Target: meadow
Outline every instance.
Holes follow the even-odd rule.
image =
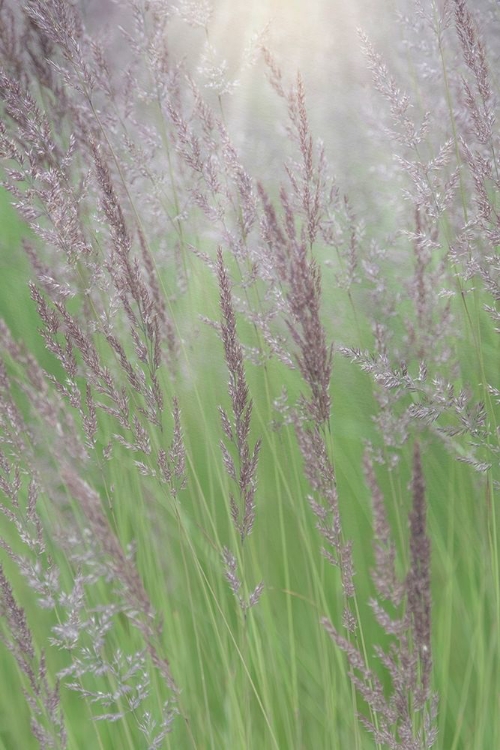
[[[275,0],[270,23],[265,4],[231,6],[223,0],[119,0],[107,5],[61,0],[0,0],[0,148],[3,183],[0,212],[0,750],[428,750],[493,750],[500,747],[499,385],[500,277],[500,130],[497,123],[500,11],[494,0],[401,0],[353,5],[349,11],[318,0],[309,11]]]

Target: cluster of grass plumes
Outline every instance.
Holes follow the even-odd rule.
[[[500,595],[498,536],[498,329],[500,216],[494,54],[487,45],[497,11],[484,0],[490,23],[485,29],[466,0],[401,2],[395,23],[409,63],[406,70],[396,54],[388,60],[363,31],[358,38],[367,63],[359,104],[377,158],[358,173],[332,178],[326,145],[313,134],[304,76],[283,68],[260,33],[242,56],[282,105],[283,164],[255,174],[249,154],[240,153],[226,103],[238,84],[210,39],[215,8],[206,1],[122,0],[114,37],[91,33],[76,5],[65,0],[0,0],[0,143],[6,187],[21,221],[15,254],[23,248],[26,265],[7,278],[17,292],[1,304],[0,339],[0,607],[6,691],[0,689],[0,748],[365,748],[482,750],[500,743],[498,711]],[[171,26],[190,28],[206,42],[198,70],[173,54]]]

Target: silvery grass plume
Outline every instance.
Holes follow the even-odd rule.
[[[60,673],[68,686],[108,710],[97,718],[113,721],[133,712],[141,731],[154,723],[145,705],[150,696],[149,662],[161,674],[175,702],[177,689],[162,649],[160,625],[133,560],[114,531],[112,513],[88,477],[118,454],[131,456],[139,476],[165,483],[174,499],[185,484],[185,459],[178,401],[173,396],[173,436],[169,450],[165,445],[164,393],[159,375],[165,365],[176,378],[180,339],[168,313],[168,303],[152,250],[162,232],[155,230],[167,215],[176,240],[172,259],[186,280],[186,246],[184,225],[193,207],[218,222],[221,235],[236,256],[241,254],[255,215],[251,187],[223,124],[205,104],[193,80],[186,87],[196,111],[194,128],[184,111],[177,67],[171,66],[161,36],[167,19],[156,2],[143,14],[132,2],[133,32],[123,31],[132,43],[131,62],[120,82],[117,70],[108,65],[105,48],[89,36],[76,9],[61,0],[33,1],[18,7],[3,2],[1,89],[5,114],[0,130],[2,152],[8,161],[8,184],[21,214],[42,244],[25,244],[34,272],[31,294],[41,320],[44,343],[64,374],[63,378],[33,366],[28,377],[36,389],[29,393],[20,378],[14,385],[24,391],[34,418],[55,431],[56,471],[38,465],[45,450],[39,436],[32,438],[27,425],[11,421],[17,413],[5,374],[5,433],[15,423],[19,438],[11,442],[21,471],[32,472],[45,491],[74,500],[79,523],[66,534],[64,512],[57,519],[62,526],[53,536],[74,568],[74,588],[63,590],[49,562],[11,555],[31,584],[43,597],[42,606],[59,609],[61,623],[54,631],[53,644],[72,653],[72,665]],[[260,443],[250,452],[248,441],[251,402],[247,400],[242,351],[236,339],[230,292],[221,260],[219,267],[225,353],[231,378],[235,446],[238,455],[241,510],[231,501],[233,518],[242,542],[250,532],[254,521],[255,474]],[[119,615],[125,615],[143,636],[144,650],[104,662],[99,652]],[[103,583],[115,585],[116,602],[96,605],[87,600],[87,588]],[[30,359],[3,329],[3,341],[13,367],[30,368]],[[86,675],[113,677],[119,687],[112,694],[85,687]],[[158,132],[142,119],[143,101],[156,109],[160,124]],[[159,734],[149,744],[156,748],[170,725],[171,709],[166,703]],[[24,521],[7,509],[23,540],[29,542]],[[157,170],[154,162],[161,146],[167,150],[167,166]],[[28,517],[43,536],[30,494]],[[233,581],[234,559],[224,552],[228,578]],[[248,597],[247,607],[256,603],[262,590],[261,583]],[[128,94],[133,88],[142,93],[133,105]],[[44,97],[53,102],[49,113],[43,110]],[[89,650],[85,637],[93,632],[93,647]],[[143,75],[150,75],[154,85],[149,89]],[[185,281],[179,280],[178,292],[183,294]],[[110,710],[118,702],[126,708]]]
[[[425,486],[419,444],[415,441],[413,457],[413,471],[411,484],[412,508],[409,518],[410,567],[404,581],[398,579],[395,568],[395,551],[384,505],[384,500],[376,479],[373,464],[369,454],[365,455],[365,476],[372,495],[375,537],[374,544],[376,565],[372,574],[378,597],[370,602],[377,622],[393,640],[388,651],[376,646],[374,650],[390,677],[391,693],[387,699],[383,684],[355,643],[341,635],[328,618],[322,620],[323,625],[336,644],[343,650],[349,663],[352,683],[371,709],[371,720],[360,714],[360,720],[372,733],[376,741],[394,750],[425,750],[434,746],[437,738],[437,696],[432,690],[430,555],[430,544],[426,528],[426,507]]]
[[[232,494],[230,499],[231,515],[236,529],[243,543],[252,530],[255,518],[255,507],[254,498],[256,486],[256,472],[261,442],[257,441],[251,450],[249,443],[250,423],[252,411],[252,402],[250,398],[244,370],[243,350],[237,337],[235,313],[233,307],[229,279],[223,262],[222,249],[217,250],[217,269],[222,317],[220,329],[224,348],[226,362],[230,377],[228,387],[232,408],[232,421],[224,409],[220,407],[221,422],[226,438],[236,448],[238,463],[238,474],[233,460],[225,444],[221,442],[225,468],[230,478],[237,483],[242,507],[238,506]]]
[[[13,385],[2,367],[1,417],[3,440],[1,485],[7,501],[1,505],[3,515],[17,531],[18,542],[13,546],[2,538],[1,545],[36,595],[40,608],[57,611],[59,624],[53,627],[49,643],[71,654],[72,664],[57,675],[67,687],[77,690],[108,710],[103,716],[116,720],[130,713],[139,718],[143,704],[150,696],[146,657],[163,678],[174,696],[177,692],[168,662],[162,654],[160,626],[129,551],[124,551],[108,520],[99,495],[77,473],[74,466],[84,467],[90,443],[78,442],[78,431],[73,423],[73,440],[55,437],[52,447],[58,460],[58,478],[54,484],[51,467],[40,465],[39,457],[45,453],[44,436],[33,433],[25,422],[11,395]],[[145,644],[141,665],[141,690],[133,698],[131,681],[137,670],[131,668],[132,654],[123,655],[122,678],[118,683],[118,665],[107,668],[102,661],[106,633],[110,631],[121,612],[141,634]],[[59,483],[63,484],[66,493],[76,501],[78,510],[73,523],[52,530],[51,545],[56,542],[75,571],[73,587],[68,590],[47,549],[47,523],[40,518],[38,507],[50,495],[60,495]],[[39,721],[40,707],[47,701],[46,717],[51,718],[53,729],[63,736],[57,713],[55,688],[50,688],[42,660],[38,688],[22,654],[25,649],[33,660],[36,653],[23,642],[9,641],[20,666],[30,679],[30,688],[26,695],[32,714],[33,734],[38,738],[51,729]],[[41,391],[25,389],[30,402],[32,417],[49,429],[55,424],[60,428],[66,417],[60,397],[43,387]],[[38,368],[4,332],[4,339],[13,362],[19,366],[27,361],[32,365],[31,381],[43,385]],[[121,688],[106,698],[106,692],[85,688],[86,676],[93,675],[101,679],[112,674]],[[13,623],[12,616],[21,617],[22,609],[16,608],[5,578],[6,622]],[[109,598],[96,606],[101,582],[114,583],[113,603]],[[108,709],[123,699],[129,707],[111,713]],[[163,720],[165,728],[170,726],[171,708],[168,704]],[[58,521],[63,523],[64,513],[60,507]],[[78,677],[78,682],[68,682],[68,676]],[[42,747],[60,747],[47,741]],[[17,626],[16,631],[18,640],[23,631]],[[171,449],[173,457],[179,451]]]
[[[37,655],[25,612],[18,604],[3,569],[0,564],[0,613],[3,623],[2,631],[0,638],[14,657],[24,678],[24,693],[31,712],[31,732],[39,743],[40,748],[63,750],[67,747],[67,737],[60,705],[58,684],[51,688],[47,675],[44,653]]]
[[[302,398],[302,406],[305,416],[320,425],[328,424],[331,407],[329,389],[332,364],[332,347],[327,345],[325,331],[320,316],[321,292],[321,275],[315,260],[311,257],[304,238],[297,236],[294,213],[284,189],[280,192],[285,226],[281,226],[276,212],[264,190],[261,186],[260,193],[264,210],[262,225],[263,238],[271,254],[275,272],[283,291],[290,317],[286,321],[295,348],[297,365],[310,391],[310,396]]]
[[[123,548],[101,493],[94,488],[95,468],[121,449],[133,455],[138,472],[170,485],[173,497],[183,484],[184,464],[179,407],[174,397],[172,446],[164,450],[163,391],[158,379],[159,367],[171,356],[174,371],[177,342],[158,283],[151,251],[111,142],[117,125],[112,86],[101,50],[87,35],[76,9],[58,0],[49,3],[27,2],[19,8],[2,3],[2,68],[0,79],[4,116],[0,129],[1,150],[8,163],[9,186],[19,210],[41,242],[25,245],[33,267],[32,298],[39,313],[45,344],[64,376],[45,373],[2,326],[3,362],[1,410],[5,456],[3,466],[8,503],[1,508],[16,530],[24,552],[3,542],[4,548],[39,598],[40,607],[55,610],[60,622],[52,631],[51,644],[67,651],[73,663],[59,674],[65,684],[106,709],[100,718],[114,721],[126,715],[134,717],[150,748],[159,746],[169,728],[173,711],[167,702],[159,721],[151,716],[151,674],[160,674],[173,703],[178,692],[163,650],[161,626],[130,552]],[[42,662],[40,678],[30,678],[29,700],[35,737],[48,730],[38,718],[41,705],[57,730],[56,691],[51,693]],[[103,663],[103,650],[108,634],[124,616],[143,638],[142,651],[118,655],[113,662]],[[45,545],[47,537],[62,550],[74,575],[72,588],[62,581]],[[87,677],[115,681],[115,693],[87,686]],[[53,497],[51,522],[41,520],[36,508]],[[22,393],[30,418],[25,420],[12,393]],[[76,508],[72,519],[67,516],[68,498]],[[49,114],[43,110],[44,96],[53,102]],[[51,455],[47,450],[46,431],[52,436]],[[25,486],[28,490],[27,506],[21,501]],[[111,597],[102,602],[103,585]],[[95,638],[89,651],[88,637],[91,631]],[[15,371],[25,370],[25,382]],[[15,648],[21,666],[22,649]],[[31,698],[38,689],[39,703]]]
[[[465,1],[436,4],[430,9],[416,2],[416,17],[401,15],[400,22],[406,46],[413,51],[419,73],[413,93],[406,92],[397,77],[363,32],[360,36],[374,86],[387,104],[387,113],[377,109],[374,127],[392,147],[394,156],[390,174],[405,201],[395,204],[394,229],[384,244],[373,241],[363,262],[365,278],[371,286],[373,347],[371,351],[341,346],[337,349],[372,376],[379,409],[376,422],[385,444],[377,459],[394,465],[414,426],[420,423],[420,429],[432,431],[454,455],[484,473],[492,470],[499,449],[489,393],[494,393],[494,383],[483,383],[480,395],[460,385],[461,369],[456,343],[465,341],[465,329],[471,325],[478,285],[495,297],[494,269],[497,264],[489,249],[496,241],[496,196],[500,187],[497,176],[498,131],[494,128],[495,103],[488,63],[489,53],[479,15]],[[407,257],[410,248],[414,262],[410,278],[399,260]],[[444,48],[445,40],[457,63],[448,71]],[[393,321],[404,320],[404,336],[395,335]],[[389,267],[397,270],[398,284],[388,285]],[[435,82],[432,102],[424,85],[429,79]],[[468,447],[455,438],[469,435]],[[495,319],[494,305],[488,304],[485,309]]]
[[[230,493],[230,510],[233,523],[242,545],[252,530],[255,520],[255,508],[256,476],[261,441],[257,440],[252,450],[249,442],[252,411],[252,402],[245,376],[243,350],[237,336],[235,313],[233,307],[229,278],[225,267],[221,247],[217,250],[217,270],[222,318],[220,329],[229,376],[228,388],[232,409],[232,419],[223,408],[219,407],[221,422],[226,442],[221,440],[220,445],[223,457],[224,466],[229,477],[237,486],[238,500]],[[263,583],[258,584],[246,601],[240,594],[241,584],[237,574],[237,560],[228,547],[223,548],[223,557],[227,580],[243,611],[257,604],[263,590]],[[236,465],[230,452],[228,445],[232,447],[236,455]]]

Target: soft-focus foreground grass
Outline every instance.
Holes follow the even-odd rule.
[[[189,292],[172,311],[179,325],[201,329],[181,353],[182,377],[174,384],[163,378],[166,403],[175,394],[179,399],[188,460],[188,485],[175,502],[154,479],[140,478],[129,452],[115,448],[112,460],[93,465],[93,484],[108,501],[108,513],[123,543],[136,543],[138,566],[153,603],[164,619],[163,638],[175,678],[182,687],[179,705],[188,722],[178,716],[164,747],[237,750],[262,748],[350,750],[376,747],[355,718],[356,707],[367,710],[354,695],[344,660],[318,622],[323,614],[338,622],[342,611],[337,574],[320,554],[321,541],[308,505],[301,458],[290,427],[274,432],[269,425],[276,416],[272,404],[285,386],[292,395],[301,388],[291,373],[273,363],[261,368],[246,365],[253,405],[253,436],[263,440],[258,476],[255,531],[245,542],[240,572],[250,590],[261,580],[267,584],[260,603],[244,617],[225,581],[219,550],[229,542],[237,550],[228,509],[228,489],[219,448],[221,433],[218,406],[228,402],[222,346],[215,332],[198,320],[200,314],[219,319],[216,279],[193,256]],[[489,750],[500,746],[498,631],[500,605],[497,512],[487,483],[445,450],[437,439],[424,438],[423,455],[429,510],[429,534],[432,546],[434,684],[439,696],[439,750]],[[332,383],[331,443],[337,476],[345,535],[354,541],[357,599],[362,627],[358,643],[377,670],[373,644],[387,644],[387,637],[375,622],[367,602],[374,591],[368,574],[373,563],[370,499],[361,472],[364,438],[378,441],[371,421],[375,408],[369,377],[336,355]],[[14,332],[49,370],[54,367],[36,332],[39,325],[26,289],[27,267],[19,245],[23,232],[1,194],[1,312]],[[140,748],[142,739],[131,721],[92,722],[93,706],[68,690],[61,691],[71,748],[80,750]],[[467,317],[457,304],[456,315],[463,317],[464,339],[452,343],[460,348],[465,379],[480,390],[480,382],[495,382],[499,361],[498,340],[478,301]],[[0,749],[23,750],[38,747],[29,730],[29,717],[22,691],[23,679],[7,650],[1,647]],[[409,508],[410,451],[402,450],[400,466],[391,473],[384,469],[378,473],[398,544],[401,571],[407,568],[407,519]],[[324,277],[325,320],[334,341],[362,346],[368,328],[360,305],[355,328],[347,301],[332,293],[327,272]],[[39,609],[14,566],[2,554],[2,558],[41,650],[45,650],[50,674],[66,665],[66,657],[47,646],[52,616]],[[108,639],[109,656],[139,648],[125,618]],[[67,566],[56,546],[52,552],[61,571]],[[242,324],[243,339],[251,344],[253,333],[247,324]],[[164,698],[161,684],[152,690],[160,706]],[[51,514],[51,498],[43,497],[43,514]],[[103,678],[93,687],[103,690]]]

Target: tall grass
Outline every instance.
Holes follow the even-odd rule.
[[[497,7],[485,2],[480,14],[464,0],[399,3],[390,34],[397,43],[387,57],[366,29],[358,35],[366,66],[356,105],[372,144],[337,178],[332,175],[330,148],[314,133],[304,75],[281,65],[263,32],[242,57],[260,87],[267,78],[281,134],[261,144],[269,159],[251,158],[228,104],[237,84],[212,42],[213,8],[207,1],[122,0],[113,33],[93,33],[74,4],[60,0],[3,0],[0,4],[0,149],[13,212],[4,197],[0,385],[0,597],[1,629],[0,748],[205,748],[483,750],[500,745],[498,453],[499,199],[496,54]],[[169,43],[171,26],[190,25],[207,39],[198,70]]]

